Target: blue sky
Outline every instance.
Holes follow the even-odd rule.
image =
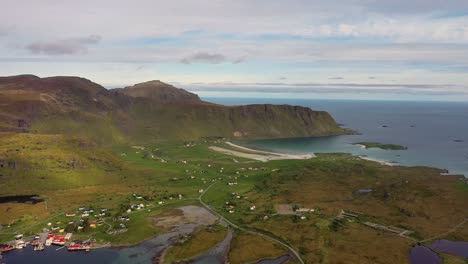
[[[206,96],[266,97],[359,99],[436,100],[468,101],[468,0],[327,0],[279,0],[275,1],[257,0],[194,0],[164,1],[84,0],[78,1],[64,0],[3,0],[0,21],[0,76],[28,73],[40,76],[82,76],[108,87],[120,87],[154,79],[158,79]]]

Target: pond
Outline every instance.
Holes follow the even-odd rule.
[[[36,204],[44,201],[44,199],[39,198],[39,196],[35,194],[31,194],[33,195],[25,195],[5,196],[1,196],[0,199],[0,204],[3,203],[21,203]]]

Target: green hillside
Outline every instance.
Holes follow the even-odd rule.
[[[203,137],[221,137],[243,139],[298,137],[334,135],[348,132],[339,127],[328,113],[298,106],[280,105],[268,105],[224,106],[201,101],[197,95],[158,81],[152,81],[121,89],[108,90],[101,86],[86,79],[75,77],[61,77],[41,78],[29,75],[0,78],[0,131],[15,132],[26,132],[42,134],[60,134],[90,138],[98,143],[135,142],[155,142],[167,140],[196,140]]]

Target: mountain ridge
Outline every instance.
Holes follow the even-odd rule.
[[[260,104],[237,106],[225,106],[203,101],[195,94],[159,81],[149,81],[122,88],[108,90],[102,86],[87,79],[79,77],[52,77],[42,78],[32,75],[18,75],[20,76],[0,77],[0,131],[60,134],[89,137],[100,142],[128,141],[189,140],[205,137],[222,137],[242,139],[253,139],[318,136],[341,134],[347,132],[340,128],[328,113],[300,106]]]

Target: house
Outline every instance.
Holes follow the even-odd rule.
[[[299,208],[295,211],[298,212],[314,212],[315,210],[316,209],[304,208]]]
[[[251,206],[250,206],[249,210],[252,211],[256,209],[256,207],[257,206],[253,205]]]
[[[96,228],[97,227],[96,222],[92,221],[90,222],[89,223],[89,227],[92,228]]]
[[[67,218],[68,217],[73,217],[77,215],[74,213],[66,213]]]

